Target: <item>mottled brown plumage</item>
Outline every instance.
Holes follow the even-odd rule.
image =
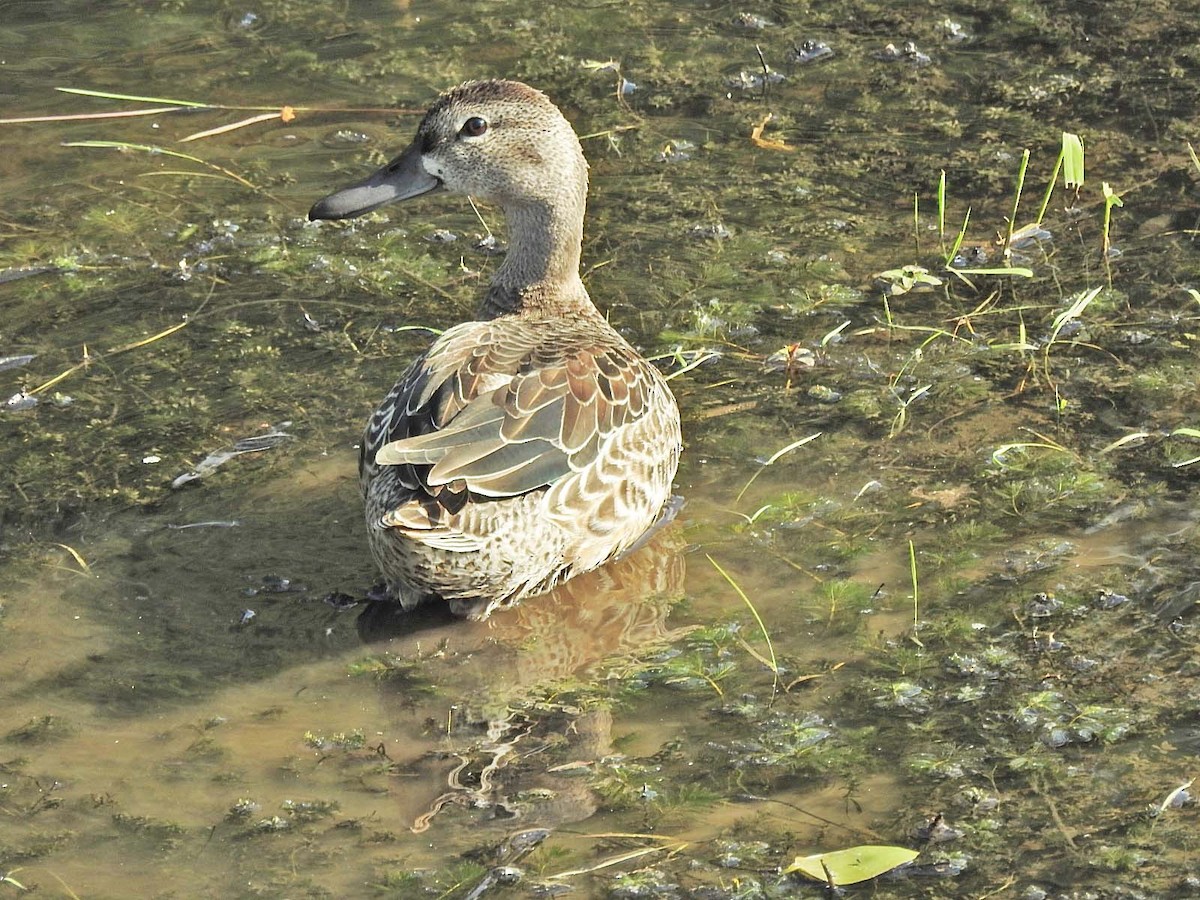
[[[460,614],[481,617],[596,567],[628,550],[654,524],[669,498],[681,446],[678,408],[662,376],[608,324],[592,303],[578,275],[588,168],[572,127],[543,94],[515,81],[468,82],[446,93],[428,110],[411,145],[400,157],[362,182],[316,203],[309,218],[348,218],[394,201],[445,189],[500,204],[508,222],[509,249],[481,305],[480,319],[450,328],[410,366],[372,416],[363,438],[360,471],[371,548],[393,595],[406,607],[436,595]]]

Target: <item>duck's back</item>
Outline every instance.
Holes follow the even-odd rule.
[[[507,316],[451,328],[406,372],[371,419],[364,437],[360,469],[368,525],[377,555],[384,552],[394,565],[385,567],[392,590],[403,603],[415,602],[430,593],[452,601],[470,601],[485,593],[499,606],[547,590],[570,574],[590,570],[630,547],[652,524],[669,497],[679,455],[680,437],[678,410],[662,376],[599,316],[573,319]]]

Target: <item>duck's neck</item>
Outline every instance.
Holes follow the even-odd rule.
[[[505,205],[509,245],[505,258],[495,275],[480,310],[481,317],[489,319],[512,313],[530,316],[576,314],[597,314],[580,279],[579,271],[583,224],[583,192],[577,197],[562,198],[552,202],[533,202]]]

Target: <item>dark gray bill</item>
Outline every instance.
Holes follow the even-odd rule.
[[[400,156],[361,182],[338,191],[317,202],[308,213],[309,220],[351,218],[364,214],[385,204],[409,199],[438,190],[443,186],[440,180],[426,172],[421,162],[421,149],[419,139],[409,146]]]

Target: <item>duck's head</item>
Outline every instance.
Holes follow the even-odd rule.
[[[576,135],[559,110],[540,92],[520,82],[497,80],[466,83],[443,94],[424,116],[413,142],[397,158],[364,180],[323,198],[310,209],[309,219],[342,219],[358,216],[388,203],[406,200],[443,189],[495,202],[506,208],[534,204],[583,204],[587,186],[587,167]]]

